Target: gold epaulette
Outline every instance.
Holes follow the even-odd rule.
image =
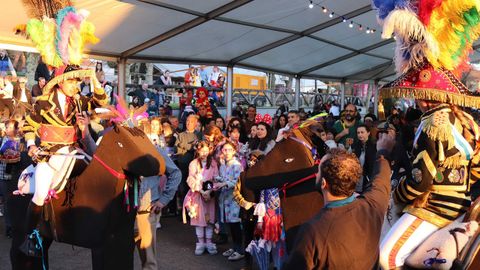
[[[454,146],[454,139],[452,130],[452,126],[449,118],[451,110],[450,108],[441,108],[443,109],[436,110],[422,118],[423,126],[422,131],[425,132],[428,137],[434,141],[447,141],[449,146]]]

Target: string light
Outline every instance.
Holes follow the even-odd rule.
[[[318,3],[314,3],[313,0],[309,0],[308,3],[308,8],[312,10],[315,6],[320,7],[323,13],[328,13],[329,18],[337,18],[342,20],[342,22],[347,23],[349,18],[343,17],[345,16],[338,15],[333,11],[328,9],[326,6],[322,6]],[[350,20],[348,24],[349,29],[354,27],[354,26],[358,27],[358,30],[364,32],[362,31],[366,30],[365,33],[368,34],[372,34],[376,33],[376,29],[368,27],[365,27],[361,24],[352,20]]]

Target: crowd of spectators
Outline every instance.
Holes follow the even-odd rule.
[[[398,160],[393,163],[393,180],[403,177],[410,172],[409,151],[421,113],[413,107],[404,112],[397,108],[391,110],[386,121],[380,122],[371,109],[363,118],[354,104],[348,104],[341,110],[337,103],[318,104],[311,113],[304,110],[289,110],[288,104],[281,105],[274,116],[259,115],[255,106],[250,105],[245,109],[239,105],[234,108],[231,117],[224,119],[215,108],[215,102],[196,104],[192,90],[187,92],[178,115],[174,114],[163,89],[150,89],[148,84],[144,84],[139,88],[129,93],[132,97],[131,110],[147,104],[148,118],[139,121],[139,126],[147,135],[152,143],[165,151],[178,167],[181,173],[181,181],[172,201],[163,207],[163,215],[183,215],[183,219],[195,227],[195,255],[206,253],[214,254],[218,252],[215,243],[227,243],[229,234],[233,242],[231,247],[221,252],[230,262],[246,258],[246,264],[251,265],[251,257],[244,250],[252,238],[255,227],[262,228],[262,216],[253,221],[253,209],[258,202],[248,202],[242,197],[239,182],[239,175],[269,153],[276,143],[286,138],[290,130],[297,127],[310,116],[321,114],[320,121],[323,126],[322,139],[329,148],[342,148],[358,157],[364,172],[356,187],[356,193],[361,193],[370,187],[377,148],[375,143],[379,133],[395,131],[397,143],[395,152]],[[50,75],[39,62],[37,82],[31,90],[26,88],[26,78],[0,75],[0,111],[5,111],[2,132],[2,145],[7,137],[22,141],[21,129],[25,120],[25,115],[48,81]],[[191,67],[185,76],[185,83],[191,86],[221,87],[222,75],[216,66],[210,75],[202,68]],[[10,165],[0,161],[0,194],[8,194],[13,181]],[[93,116],[89,124],[94,139],[109,123]],[[78,85],[83,96],[92,95],[90,80],[85,79]],[[95,75],[104,87],[110,84],[105,79],[102,64],[98,62]],[[10,235],[11,226],[8,216],[8,208],[0,211],[5,215],[6,234]],[[172,83],[167,70],[160,79],[165,86]],[[279,196],[274,192],[268,191],[269,196]]]

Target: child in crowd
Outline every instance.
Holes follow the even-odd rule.
[[[239,215],[240,207],[233,197],[233,190],[240,175],[243,170],[242,166],[236,157],[236,145],[230,141],[226,141],[222,147],[222,154],[223,154],[219,171],[219,176],[215,185],[215,189],[221,189],[218,200],[220,212],[220,220],[226,224],[227,224],[230,229],[233,242],[233,247],[224,252],[222,255],[226,257],[231,261],[235,261],[244,258],[242,243],[243,243],[243,238],[241,226],[241,220]]]
[[[207,142],[203,141],[196,146],[196,158],[189,164],[189,174],[187,179],[187,183],[190,188],[185,198],[184,203],[183,212],[184,223],[186,223],[186,216],[185,212],[187,209],[190,220],[190,224],[195,227],[198,242],[196,244],[195,255],[202,255],[206,248],[209,254],[217,254],[216,244],[212,243],[212,238],[215,219],[215,201],[212,197],[213,193],[214,178],[218,176],[218,166],[212,156],[211,151]]]
[[[162,126],[160,118],[156,117],[152,117],[150,121],[150,131],[147,135],[154,145],[159,146],[162,148],[166,147],[165,139],[164,139]]]
[[[240,142],[240,127],[236,126],[232,126],[234,127],[229,127],[228,132],[229,140],[235,144],[237,153],[237,157],[245,170],[246,167],[246,157],[248,150],[248,145],[246,148],[244,144]]]

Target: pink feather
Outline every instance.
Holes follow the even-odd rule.
[[[69,57],[68,48],[70,36],[71,32],[76,28],[78,30],[80,29],[80,25],[83,19],[83,16],[77,14],[72,12],[69,12],[64,18],[60,27],[61,36],[59,41],[58,44],[58,48],[63,62],[67,64],[68,62],[69,64]]]

